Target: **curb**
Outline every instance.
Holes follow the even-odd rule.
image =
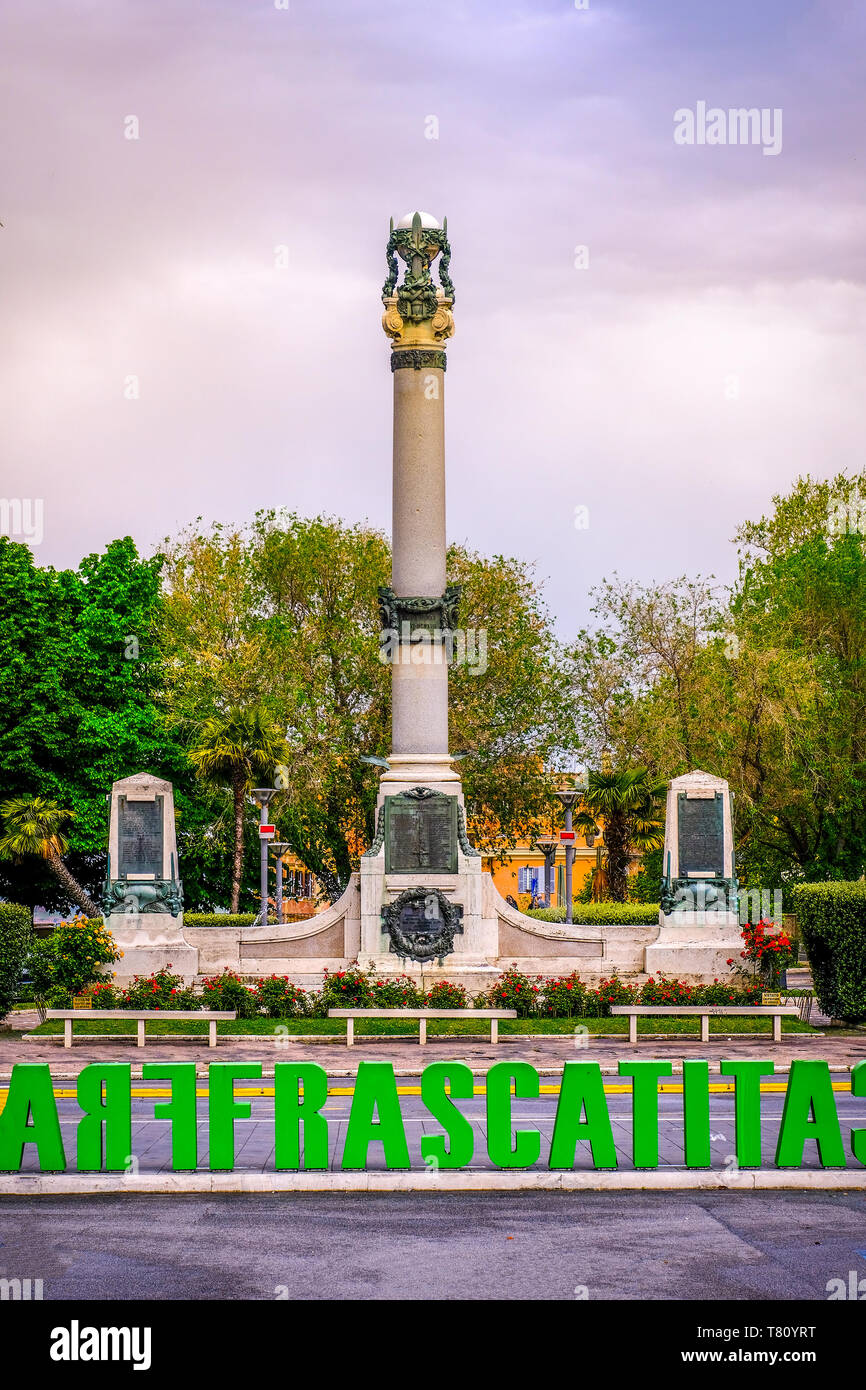
[[[866,1191],[866,1171],[816,1170],[755,1170],[738,1173],[675,1170],[671,1171],[461,1172],[446,1174],[427,1172],[240,1173],[181,1173],[146,1175],[107,1174],[8,1176],[0,1178],[0,1197],[127,1195],[169,1195],[237,1193],[268,1194],[291,1193],[501,1192],[534,1191],[771,1191],[775,1190]]]
[[[218,1043],[282,1046],[296,1043],[346,1046],[345,1034],[300,1034],[278,1035],[263,1033],[259,1034],[218,1034]],[[573,1041],[576,1033],[572,1031],[565,1033],[531,1033],[499,1034],[499,1043],[525,1043],[529,1041]],[[398,1042],[418,1043],[418,1034],[356,1034],[354,1047],[372,1041],[385,1043]],[[639,1042],[662,1041],[699,1040],[698,1032],[684,1033],[640,1033]],[[710,1043],[771,1039],[771,1033],[738,1033],[732,1034],[712,1033]],[[429,1039],[436,1039],[437,1043],[447,1040],[491,1045],[487,1034],[431,1034]],[[135,1040],[136,1033],[112,1034],[75,1034],[77,1043]],[[148,1035],[151,1046],[158,1041],[169,1043],[180,1041],[206,1042],[206,1034],[177,1034]],[[26,1033],[22,1035],[22,1042],[37,1044],[63,1044],[63,1033],[43,1034]],[[629,1047],[627,1032],[585,1034],[593,1041],[621,1041]],[[826,1033],[816,1031],[809,1033],[783,1031],[783,1040],[798,1039],[806,1041],[826,1037]]]

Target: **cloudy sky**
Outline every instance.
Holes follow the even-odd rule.
[[[734,574],[733,529],[804,471],[819,475],[863,467],[866,292],[863,158],[866,9],[860,0],[589,0],[585,9],[568,0],[287,0],[76,0],[46,9],[27,0],[5,0],[0,21],[0,222],[2,496],[44,499],[43,564],[65,565],[129,532],[145,551],[195,517],[241,522],[270,505],[390,526],[390,373],[379,299],[389,218],[418,207],[448,218],[457,299],[446,391],[450,537],[536,561],[564,635],[586,617],[590,587],[612,571],[646,580],[695,571]],[[782,146],[675,144],[674,112],[699,106],[781,110]],[[586,507],[589,527],[575,529],[575,509]]]

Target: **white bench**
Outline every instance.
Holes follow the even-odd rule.
[[[427,1042],[427,1019],[469,1018],[490,1020],[490,1044],[498,1044],[498,1020],[517,1018],[517,1010],[501,1009],[439,1009],[367,1008],[349,1009],[333,1008],[328,1011],[328,1018],[345,1018],[347,1022],[347,1047],[354,1044],[354,1019],[402,1017],[419,1020],[419,1045],[424,1046]]]
[[[230,1021],[236,1018],[236,1011],[144,1010],[120,1009],[84,1009],[62,1010],[53,1009],[45,1011],[47,1019],[64,1019],[64,1048],[71,1048],[73,1039],[72,1025],[74,1020],[113,1020],[118,1019],[135,1020],[137,1024],[137,1047],[145,1047],[145,1025],[148,1020],[165,1019],[187,1019],[209,1021],[209,1047],[217,1047],[216,1021]]]
[[[751,1006],[728,1006],[712,1005],[690,1006],[612,1006],[610,1010],[611,1016],[627,1016],[629,1020],[629,1043],[637,1045],[637,1021],[639,1016],[697,1017],[701,1020],[700,1041],[709,1042],[709,1017],[714,1016],[726,1016],[773,1017],[772,1037],[774,1042],[781,1042],[781,1020],[783,1016],[799,1016],[799,1008],[795,1005]]]

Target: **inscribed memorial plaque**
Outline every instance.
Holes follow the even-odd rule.
[[[119,856],[118,873],[121,878],[152,877],[160,880],[163,875],[163,797],[158,795],[153,801],[129,801],[121,795],[118,799],[118,830]]]
[[[458,865],[457,854],[457,801],[455,797],[434,793],[424,798],[409,794],[386,798],[386,873],[456,873]]]
[[[703,874],[709,877],[723,877],[724,871],[723,799],[720,793],[710,797],[691,798],[682,793],[678,797],[678,842],[679,876]]]

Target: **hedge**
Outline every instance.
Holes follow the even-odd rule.
[[[211,928],[209,927],[238,928],[251,926],[255,920],[255,914],[249,913],[232,914],[228,913],[185,913],[183,919],[185,927]]]
[[[29,907],[11,903],[0,903],[0,1019],[4,1018],[16,1000],[20,991],[22,976],[32,939],[32,917]]]
[[[659,918],[659,905],[640,903],[619,903],[606,901],[595,903],[573,903],[574,925],[657,925]],[[565,919],[565,907],[529,910],[525,915],[544,921],[562,923]]]
[[[237,928],[251,926],[255,920],[255,914],[249,913],[244,914],[214,913],[185,913],[183,917],[184,926],[199,927],[230,927]],[[92,925],[102,924],[103,917],[88,919]]]
[[[805,947],[820,1008],[827,1016],[852,1023],[866,1019],[866,881],[817,883],[796,885],[793,891],[799,934]]]

